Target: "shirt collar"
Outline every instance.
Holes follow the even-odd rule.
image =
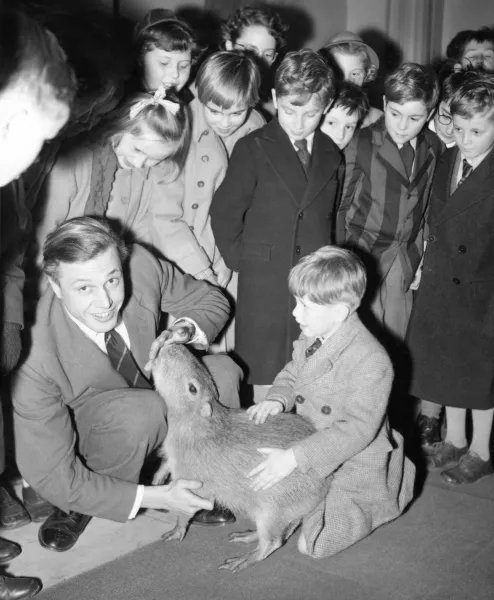
[[[315,133],[315,131],[305,138],[307,142],[307,148],[309,153],[313,152],[312,151],[313,142]],[[289,136],[290,141],[295,149],[297,150],[295,143],[296,140],[290,137]]]
[[[460,153],[461,163],[465,160],[475,169],[484,159],[492,150],[492,147],[485,152],[481,155],[473,159],[469,159],[465,157]]]

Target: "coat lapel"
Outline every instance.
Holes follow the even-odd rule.
[[[377,148],[376,159],[381,162],[388,172],[392,171],[404,187],[408,188],[410,184],[400,153],[396,145],[386,131],[384,124],[384,119],[375,126],[373,134],[373,143]]]
[[[427,177],[428,170],[431,164],[435,159],[433,148],[429,143],[424,133],[422,131],[417,138],[417,141],[415,153],[415,161],[413,178],[409,186],[409,190],[419,186]]]
[[[294,148],[288,136],[280,126],[277,119],[275,117],[271,122],[262,129],[262,133],[257,140],[257,142],[271,167],[288,193],[290,197],[297,206],[301,205],[307,186],[307,180],[302,166]]]
[[[310,167],[308,175],[308,181],[301,208],[304,208],[314,201],[322,190],[332,178],[336,176],[341,159],[340,152],[332,140],[318,129],[314,136]]]

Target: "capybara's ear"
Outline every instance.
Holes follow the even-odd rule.
[[[201,405],[200,412],[201,416],[205,417],[206,418],[211,417],[212,413],[213,410],[212,405],[210,402],[206,402]]]

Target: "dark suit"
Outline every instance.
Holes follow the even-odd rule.
[[[239,140],[234,148],[225,179],[215,195],[211,207],[211,220],[216,243],[228,267],[239,272],[239,277],[235,337],[235,351],[247,365],[249,382],[255,384],[270,384],[291,357],[293,343],[300,333],[292,315],[294,304],[288,289],[287,279],[290,270],[300,258],[332,242],[333,216],[343,174],[342,156],[333,141],[317,129],[314,136],[310,167],[307,178],[290,138],[280,126],[276,118],[269,124]]]
[[[164,403],[154,391],[130,389],[123,377],[112,367],[109,359],[69,316],[61,302],[49,288],[43,295],[37,308],[36,321],[31,333],[32,345],[13,382],[14,416],[18,466],[24,478],[45,498],[64,510],[71,510],[120,521],[127,520],[134,502],[140,470],[147,455],[163,441],[166,432]],[[131,351],[142,370],[146,364],[150,346],[156,336],[162,311],[193,319],[211,342],[220,331],[228,316],[228,303],[219,290],[178,272],[167,262],[160,263],[140,246],[134,246],[128,264],[128,276],[126,280],[126,302],[121,313],[131,341]],[[223,369],[232,371],[228,357],[219,357]]]
[[[451,193],[456,183],[458,148],[450,148],[441,157],[434,179],[428,220],[429,233],[420,286],[417,293],[408,331],[408,341],[413,360],[413,375],[412,394],[443,405],[476,409],[488,409],[494,407],[494,175],[494,150],[483,160],[461,186]]]

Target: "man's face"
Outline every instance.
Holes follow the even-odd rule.
[[[494,108],[482,114],[476,115],[470,119],[464,118],[456,114],[453,115],[454,133],[454,137],[462,155],[468,159],[474,159],[490,150],[494,145]]]
[[[465,68],[472,66],[476,68],[480,66],[484,68],[487,71],[494,72],[494,45],[490,42],[478,42],[472,39],[465,47],[460,62],[462,67]]]
[[[273,89],[273,97],[274,105],[277,110],[278,121],[280,125],[290,138],[294,140],[300,140],[305,139],[316,130],[320,123],[323,114],[327,113],[328,107],[320,105],[318,96],[313,94],[308,102],[302,106],[298,106],[292,103],[297,100],[297,96],[284,96],[277,98]]]
[[[236,39],[234,44],[229,39],[225,43],[226,50],[237,49],[253,53],[260,59],[264,61],[267,66],[271,66],[277,57],[276,46],[276,41],[265,26],[261,25],[250,25],[243,28],[238,38]]]
[[[155,47],[143,55],[142,62],[144,84],[147,90],[154,91],[163,85],[168,89],[173,88],[178,91],[182,89],[189,79],[192,63],[190,51],[182,52],[175,51],[171,52]]]
[[[347,146],[352,138],[358,123],[358,118],[357,113],[349,113],[346,109],[341,106],[337,106],[330,109],[326,114],[320,127],[322,132],[329,136],[342,151]]]
[[[434,122],[435,130],[440,139],[447,145],[454,143],[453,126],[453,119],[450,110],[450,103],[442,101],[439,106],[434,116]]]
[[[204,111],[206,122],[220,137],[225,138],[229,137],[243,125],[247,118],[249,108],[245,104],[232,106],[231,108],[225,109],[210,101],[204,105]]]
[[[45,142],[54,138],[59,132],[69,119],[70,111],[68,106],[55,100],[47,100],[43,108],[32,103],[30,99],[23,99],[21,94],[13,92],[4,92],[9,95],[0,101],[0,109],[4,116],[0,118],[0,187],[19,177],[35,161]]]
[[[93,331],[105,333],[113,329],[118,323],[119,313],[124,300],[125,291],[121,260],[116,249],[112,247],[90,260],[80,263],[60,263],[58,270],[58,283],[50,278],[50,283],[55,293],[70,314]]]
[[[384,107],[385,125],[388,133],[395,143],[400,146],[416,138],[426,123],[428,116],[428,112],[425,104],[421,101],[409,101],[402,104],[384,100]]]

